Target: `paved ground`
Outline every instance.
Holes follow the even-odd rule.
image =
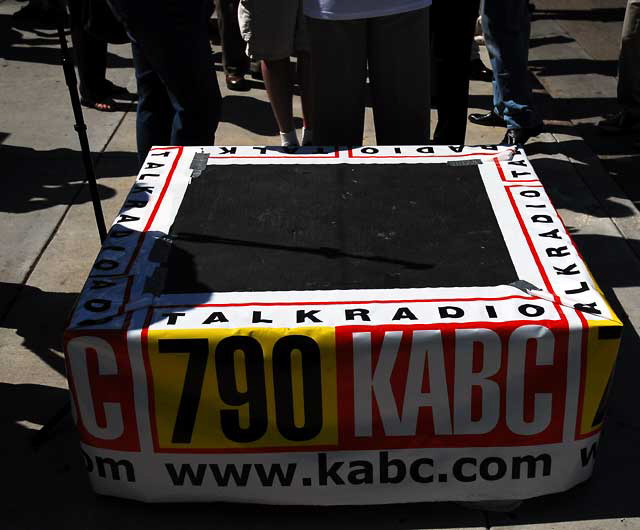
[[[627,324],[609,414],[593,479],[569,492],[528,501],[512,514],[499,514],[465,509],[450,503],[333,509],[260,507],[227,505],[153,506],[94,496],[89,490],[70,422],[62,423],[58,436],[37,453],[30,448],[30,436],[64,403],[66,390],[60,340],[65,318],[99,249],[68,98],[59,64],[55,35],[51,30],[28,31],[12,28],[11,15],[23,4],[10,0],[0,0],[0,165],[6,185],[0,197],[0,400],[0,446],[3,450],[4,500],[0,526],[8,529],[75,528],[270,528],[274,527],[433,528],[536,528],[623,529],[640,528],[637,480],[640,475],[640,421],[636,409],[640,316],[640,180],[640,154],[630,138],[602,138],[592,125],[604,113],[615,109],[615,67],[625,0],[565,0],[561,3],[538,0],[529,61],[537,80],[536,97],[549,131],[526,147],[593,273]],[[113,113],[85,112],[107,221],[113,218],[131,184],[136,168],[133,113],[126,110]],[[229,93],[223,87],[224,113],[217,142],[226,145],[276,144],[276,130],[261,82],[255,82],[248,93]],[[133,88],[130,55],[126,46],[111,46],[109,78]],[[469,127],[467,143],[491,143],[500,140],[503,130]],[[474,81],[470,105],[478,110],[490,108],[490,85]],[[375,143],[369,117],[365,143]]]

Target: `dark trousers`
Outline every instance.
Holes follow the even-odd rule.
[[[81,19],[82,7],[82,0],[69,0],[69,7],[71,18],[71,34],[74,54],[78,73],[80,94],[82,98],[95,101],[108,96],[108,87],[106,81],[107,55],[107,42],[94,37],[84,30]]]
[[[221,98],[216,76],[208,35],[207,23],[211,9],[210,0],[165,0],[158,2],[151,0],[112,0],[113,6],[122,19],[133,41],[133,53],[138,89],[137,130],[138,155],[142,162],[150,147],[173,145],[213,145],[220,114]]]
[[[402,14],[355,20],[326,20],[307,18],[311,36],[314,96],[314,143],[320,145],[361,146],[363,135],[367,72],[369,77],[377,143],[381,145],[421,145],[427,143],[429,116],[429,71],[428,7]]]
[[[246,44],[241,35],[238,20],[238,10],[239,0],[217,0],[216,5],[219,30],[221,39],[222,59],[225,72],[229,74],[238,75],[243,75],[247,73],[249,68],[249,59],[245,52]]]
[[[438,115],[438,120],[433,139],[435,144],[465,144],[469,89],[470,61],[471,47],[474,34],[475,22],[478,16],[480,0],[466,0],[462,2],[440,0],[434,2],[431,8],[432,68],[433,85]]]

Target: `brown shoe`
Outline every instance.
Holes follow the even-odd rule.
[[[225,79],[226,77],[226,85],[229,90],[240,91],[244,91],[249,90],[248,85],[243,75],[230,74],[226,74]]]

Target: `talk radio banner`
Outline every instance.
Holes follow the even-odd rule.
[[[596,455],[602,413],[618,341],[615,334],[596,327],[582,336],[581,330],[571,330],[566,322],[540,320],[492,327],[469,325],[409,325],[217,329],[148,329],[135,337],[108,333],[97,336],[67,336],[69,378],[86,466],[97,492],[154,501],[220,500],[293,504],[353,504],[444,500],[521,499],[567,489],[590,476]],[[586,346],[579,364],[586,370],[579,385],[570,384],[571,349],[584,342]]]
[[[584,263],[523,151],[486,146],[386,146],[354,149],[237,147],[161,147],[152,149],[93,266],[65,333],[65,351],[73,414],[80,436],[85,464],[96,492],[148,501],[225,501],[322,505],[464,500],[522,499],[562,491],[587,479],[592,473],[622,329]],[[204,167],[216,164],[474,164],[481,178],[518,278],[513,284],[482,287],[232,293],[164,294],[161,287],[171,228],[189,184]]]

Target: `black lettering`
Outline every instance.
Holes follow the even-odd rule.
[[[228,320],[226,316],[225,316],[223,312],[212,312],[203,323],[203,325],[205,324],[209,324],[217,322],[228,322]]]
[[[131,193],[134,194],[141,193],[145,193],[152,194],[155,188],[153,186],[149,186],[145,185],[135,184],[133,188]]]
[[[586,312],[588,313],[600,315],[602,312],[596,308],[596,304],[594,301],[593,303],[589,303],[585,304],[581,303],[574,304],[574,308],[580,311]]]
[[[329,478],[336,485],[344,485],[345,483],[344,479],[337,473],[344,463],[339,461],[335,462],[329,467],[327,467],[328,461],[326,453],[319,453],[318,456],[319,478],[319,484],[322,486],[327,486]]]
[[[587,282],[581,281],[580,283],[580,287],[575,289],[573,289],[565,290],[565,293],[570,295],[583,293],[589,290],[589,286]]]
[[[463,474],[463,467],[467,464],[473,465],[475,467],[477,464],[477,460],[474,458],[468,457],[457,459],[454,465],[452,471],[453,474],[456,479],[461,482],[474,482],[478,476],[474,473],[470,475]]]
[[[418,319],[409,308],[405,307],[402,307],[397,310],[392,319],[394,321],[402,320],[405,319],[414,320],[418,320]]]
[[[164,164],[162,163],[147,162],[147,166],[144,168],[145,170],[152,169],[160,168],[164,167]]]
[[[422,146],[424,147],[417,148],[417,152],[423,154],[433,154],[434,152],[434,148],[430,146]]]
[[[517,166],[526,167],[526,163],[524,160],[520,160],[518,161],[511,161],[507,164],[509,165],[513,165]]]
[[[107,310],[111,307],[111,301],[104,299],[93,299],[86,302],[83,307],[87,310],[95,313],[99,312],[103,312]]]
[[[528,176],[532,174],[529,172],[519,172],[515,170],[514,169],[511,173],[512,177],[517,179],[518,178],[522,176]]]
[[[85,465],[85,467],[86,471],[90,473],[93,471],[94,467],[93,462],[90,456],[82,449],[80,449]]]
[[[299,148],[299,146],[282,146],[282,148],[286,153],[290,154],[294,154],[298,152]]]
[[[260,311],[253,311],[252,318],[252,323],[271,323],[274,321],[270,319],[263,319],[262,316],[262,312]]]
[[[553,267],[557,274],[558,275],[576,275],[580,273],[577,269],[577,265],[575,263],[563,268],[557,267]]]
[[[539,209],[543,209],[547,207],[546,205],[542,204],[538,205],[530,204],[525,206],[527,207],[525,208]]]
[[[441,318],[460,318],[464,316],[464,312],[461,308],[453,306],[443,306],[438,308],[439,314]]]
[[[347,477],[348,482],[353,485],[368,484],[373,484],[373,466],[370,462],[363,460],[354,460],[349,463],[350,471]]]
[[[285,486],[291,486],[295,474],[296,464],[294,463],[287,464],[285,473],[280,464],[273,464],[269,465],[269,469],[267,473],[263,464],[257,463],[254,467],[260,481],[263,486],[272,487],[277,480],[278,485]]]
[[[371,320],[369,316],[369,310],[365,309],[357,308],[359,309],[345,309],[345,316],[346,320],[350,320],[351,321],[358,317],[363,321],[369,321]]]
[[[148,203],[147,201],[129,200],[125,203],[126,208],[127,207],[134,208],[144,208]]]
[[[416,460],[411,464],[410,469],[410,475],[415,482],[422,483],[429,483],[433,482],[433,476],[432,474],[424,476],[420,472],[422,466],[425,465],[433,468],[433,460],[429,458],[421,458]]]
[[[371,147],[364,147],[366,148],[362,148],[361,151],[364,154],[375,154],[379,153],[379,150],[375,148]]]
[[[133,233],[133,231],[132,230],[124,229],[115,229],[110,232],[109,237],[112,238],[122,238],[127,237]]]
[[[108,259],[101,259],[94,264],[94,268],[103,271],[108,271],[116,269],[120,264],[116,261]]]
[[[518,307],[518,311],[523,315],[529,317],[537,317],[543,315],[545,311],[543,307],[537,305],[531,304],[523,304]]]
[[[108,467],[112,480],[120,480],[120,467],[124,469],[128,482],[135,482],[135,473],[134,468],[131,462],[124,459],[117,461],[111,458],[106,457],[106,458],[96,456],[95,458],[96,468],[99,476],[105,478],[107,477],[106,472]]]
[[[462,153],[464,146],[462,145],[458,145],[460,146],[448,146],[451,151],[455,153]]]
[[[553,219],[548,215],[541,214],[539,215],[535,215],[531,217],[532,222],[537,223],[552,223]]]
[[[138,180],[143,181],[141,180],[145,180],[146,177],[158,177],[161,175],[159,174],[145,173],[139,175]]]
[[[165,313],[161,314],[165,317],[168,317],[167,325],[175,325],[177,322],[178,317],[184,316],[186,315],[185,313],[175,312],[168,312],[170,313]]]
[[[208,464],[217,485],[222,486],[228,486],[232,479],[234,485],[243,487],[247,485],[249,479],[251,468],[251,464],[243,464],[241,467],[241,472],[238,472],[238,466],[233,464],[226,464],[222,473],[218,464]]]
[[[489,318],[497,318],[498,316],[494,306],[485,306],[486,311]]]
[[[90,289],[95,290],[104,289],[102,288],[112,287],[116,285],[116,283],[111,281],[96,279],[91,279],[92,283]]]
[[[507,466],[505,462],[502,458],[496,457],[490,457],[485,459],[481,462],[479,470],[481,478],[488,481],[493,481],[498,480],[502,478],[506,475],[507,471]],[[495,472],[491,472],[490,466],[495,465]]]
[[[202,485],[207,468],[206,464],[198,464],[196,467],[197,471],[194,473],[192,466],[188,464],[181,464],[178,472],[172,463],[165,463],[165,467],[174,486],[183,486],[188,478],[189,485],[200,486]]]
[[[539,237],[544,237],[556,239],[562,239],[562,238],[559,234],[559,228],[558,230],[557,228],[550,231],[541,233]]]
[[[400,154],[402,153],[401,148],[397,147],[396,148],[395,146],[394,151],[396,154]]]
[[[540,192],[536,190],[525,190],[520,192],[520,195],[524,197],[531,198],[536,198],[541,196]]]
[[[581,456],[581,463],[584,468],[589,464],[591,460],[595,460],[597,454],[598,442],[591,444],[590,448],[581,448],[580,452]]]
[[[402,482],[406,475],[406,467],[403,461],[399,459],[389,459],[389,454],[386,450],[379,453],[380,477],[380,483],[384,484],[389,483],[396,484]],[[391,468],[395,468],[395,474],[391,476],[390,472]]]
[[[521,472],[524,464],[528,473],[526,473],[527,478],[535,478],[537,475],[537,464],[542,463],[542,476],[550,476],[552,461],[550,454],[542,454],[534,458],[532,455],[527,455],[520,457],[514,457],[512,463],[512,479],[520,479],[522,474]]]
[[[137,221],[141,218],[135,216],[131,216],[126,214],[120,214],[120,218],[117,222],[120,223]]]
[[[265,155],[267,152],[267,147],[253,147],[253,149],[258,151],[261,155]]]
[[[296,314],[297,314],[297,323],[302,323],[309,319],[309,321],[318,323],[323,322],[314,315],[318,314],[321,310],[298,310]]]
[[[569,253],[567,246],[560,246],[562,247],[552,248],[548,248],[546,249],[546,253],[548,257],[565,257],[570,255],[570,251]]]
[[[170,153],[170,151],[164,151],[166,152],[158,153],[151,153],[151,156],[159,156],[168,157]]]
[[[220,147],[220,155],[226,155],[230,154],[231,155],[235,155],[237,151],[237,147]]]

